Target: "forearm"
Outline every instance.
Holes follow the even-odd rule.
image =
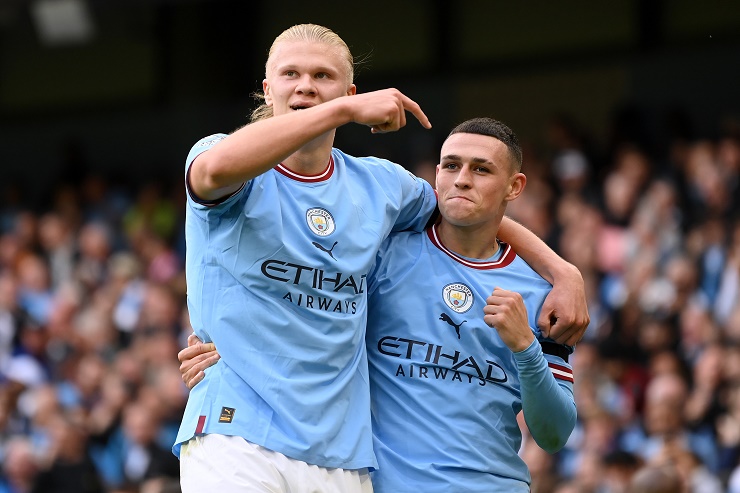
[[[554,377],[542,352],[539,342],[535,340],[525,351],[513,354],[518,365],[521,390],[521,394],[524,417],[532,437],[541,448],[549,453],[555,453],[564,446],[573,430],[576,422],[576,408],[572,388],[566,384],[560,385]]]
[[[510,218],[504,216],[499,228],[497,235],[499,239],[512,246],[517,255],[526,261],[535,271],[553,285],[558,277],[580,275],[576,267],[566,261],[550,248],[546,243],[530,230]]]
[[[224,189],[243,183],[269,170],[312,141],[330,132],[325,141],[317,141],[317,149],[324,151],[328,156],[333,140],[333,132],[337,127],[350,122],[350,116],[346,110],[342,97],[307,109],[269,118],[244,126],[219,142],[206,152],[197,157],[191,169],[190,178],[193,191],[200,197],[205,199],[218,198]]]

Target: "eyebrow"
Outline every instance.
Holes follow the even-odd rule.
[[[463,160],[461,156],[452,154],[447,154],[449,155],[442,156],[441,161],[461,161]],[[493,165],[494,163],[490,160],[483,158],[475,157],[470,160],[474,164],[488,164]]]
[[[300,63],[286,63],[281,65],[274,65],[275,70],[282,72],[288,70],[302,70],[306,67],[299,67]],[[313,72],[319,72],[336,73],[339,69],[326,66],[314,66],[308,71]]]

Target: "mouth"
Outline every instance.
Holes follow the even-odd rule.
[[[297,103],[296,104],[290,105],[291,110],[297,111],[305,109],[312,107],[313,106],[309,104],[305,104]]]
[[[472,200],[466,197],[462,196],[452,196],[447,198],[449,199],[447,200],[460,200],[472,202]]]

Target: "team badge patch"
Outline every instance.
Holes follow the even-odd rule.
[[[333,217],[330,212],[322,208],[311,208],[306,213],[307,224],[312,231],[319,236],[324,237],[332,234],[335,230],[335,222]]]
[[[219,423],[231,423],[234,417],[235,412],[235,408],[223,407],[222,407],[220,416],[219,417]]]
[[[473,305],[474,297],[472,290],[466,285],[462,283],[453,283],[443,287],[443,299],[446,305],[457,313],[463,313],[468,311]]]

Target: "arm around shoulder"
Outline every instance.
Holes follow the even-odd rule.
[[[541,239],[530,230],[508,217],[504,217],[499,228],[498,236],[501,240],[511,245],[518,255],[528,263],[535,271],[552,284],[553,288],[543,304],[538,324],[544,335],[561,344],[573,346],[581,339],[590,321],[583,278],[579,270],[556,253]]]

